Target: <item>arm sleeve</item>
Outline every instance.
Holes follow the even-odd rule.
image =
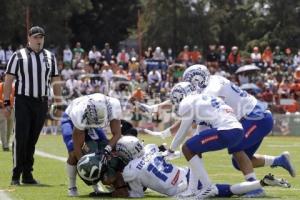
[[[182,145],[183,140],[186,138],[189,128],[190,128],[193,121],[194,120],[189,118],[191,117],[187,117],[183,116],[182,118],[186,120],[182,120],[179,129],[176,134],[172,141],[170,148],[172,150],[176,150],[181,143]]]
[[[6,74],[17,75],[17,69],[18,59],[17,52],[15,52],[10,59],[7,64]]]

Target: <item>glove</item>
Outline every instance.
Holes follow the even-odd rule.
[[[106,145],[106,147],[104,149],[102,158],[100,162],[105,165],[107,165],[107,162],[110,156],[111,150],[112,152],[112,147],[110,145]]]
[[[144,129],[144,132],[150,135],[156,136],[160,136],[163,140],[164,139],[171,136],[171,132],[169,127],[168,129],[165,130],[160,132],[153,131],[146,129]]]
[[[149,113],[158,112],[158,105],[154,105],[150,106],[149,105],[137,102],[136,103],[137,106],[141,111]]]
[[[180,151],[173,151],[169,149],[169,150],[166,151],[162,153],[162,156],[167,160],[171,160],[179,158],[181,155],[180,156]]]

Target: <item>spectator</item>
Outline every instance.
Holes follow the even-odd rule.
[[[167,53],[166,60],[167,58],[167,64],[169,65],[173,63],[174,59],[174,54],[171,48],[168,48]]]
[[[198,48],[199,47],[195,45],[193,48],[193,50],[190,54],[191,60],[193,64],[197,64],[201,63],[202,57],[202,55]]]
[[[139,63],[135,57],[132,57],[130,61],[129,62],[129,73],[131,74],[131,78],[134,79],[135,79],[136,73],[138,73],[139,69]]]
[[[150,45],[144,53],[145,60],[146,59],[151,59],[153,56],[153,51],[151,46]]]
[[[3,50],[1,44],[0,46],[0,66],[1,64],[4,65],[6,64],[5,52],[4,49]]]
[[[229,69],[230,72],[233,73],[240,67],[241,63],[241,57],[237,46],[233,46],[230,53],[228,57]]]
[[[293,62],[294,64],[294,68],[300,67],[300,50],[299,48],[297,54],[295,54]]]
[[[64,66],[69,66],[67,67],[71,66],[72,61],[73,57],[73,54],[69,46],[70,45],[65,45],[65,49],[63,51],[63,60]]]
[[[77,42],[75,48],[73,49],[73,53],[74,57],[73,58],[73,62],[72,66],[73,68],[77,68],[77,64],[81,61],[79,60],[82,60],[84,55],[83,55],[85,51],[83,50],[85,49],[81,48],[81,43],[79,42]]]
[[[101,74],[106,80],[106,81],[110,82],[113,75],[114,74],[108,63],[104,61],[102,68],[102,72]]]
[[[124,65],[122,66],[126,68],[128,64],[130,58],[129,55],[125,50],[125,48],[122,48],[121,52],[118,53],[116,59],[117,57],[117,61],[118,65]]]
[[[260,54],[259,49],[256,45],[253,49],[253,51],[250,56],[251,58],[252,63],[256,65],[258,67],[262,68],[263,66],[261,52]]]
[[[13,54],[12,46],[10,44],[5,52],[6,63],[7,63]]]
[[[264,62],[264,66],[265,68],[272,67],[273,63],[273,54],[271,50],[270,46],[267,46],[264,51],[262,55],[262,61]]]
[[[280,84],[279,86],[278,93],[280,96],[280,98],[289,98],[290,91],[291,89],[291,85],[289,80],[288,79],[284,79]]]
[[[285,68],[290,68],[294,67],[293,60],[294,57],[293,56],[292,52],[290,48],[286,48],[285,50],[285,54],[284,58]]]
[[[281,83],[283,79],[283,74],[284,76],[283,70],[281,66],[282,65],[276,64],[275,67],[275,72],[274,70],[273,75],[278,83]]]
[[[261,97],[262,95],[262,100],[268,103],[268,105],[272,105],[274,100],[274,95],[271,89],[269,88],[271,87],[266,86],[264,92],[263,90]]]
[[[184,66],[189,66],[190,59],[190,55],[189,46],[187,45],[185,45],[183,49],[183,51],[181,51],[178,57],[179,61],[184,64],[186,65]]]
[[[156,48],[153,54],[153,60],[156,60],[161,61],[165,60],[165,56],[163,51],[162,51],[160,47],[156,47]]]
[[[208,68],[217,68],[215,69],[219,68],[218,64],[219,60],[219,55],[216,49],[216,45],[209,45],[209,49],[208,53],[206,57],[207,65]]]
[[[91,50],[89,52],[88,57],[89,61],[93,66],[98,62],[99,62],[101,57],[101,53],[98,51],[96,46],[94,45],[93,45]]]
[[[71,70],[70,66],[65,66],[61,72],[61,73],[63,80],[67,80],[71,78],[71,77],[74,73],[72,69]]]
[[[131,48],[130,52],[129,53],[129,59],[132,59],[133,57],[138,58],[139,57],[135,50],[135,48]]]
[[[274,51],[273,54],[273,63],[276,64],[280,64],[284,63],[284,55],[281,51],[279,46],[276,46]]]
[[[225,46],[221,45],[219,47],[219,67],[223,70],[227,70],[227,55],[226,51]]]
[[[105,61],[107,61],[107,63],[110,63],[110,59],[111,60],[113,55],[113,51],[110,47],[110,44],[109,43],[105,43],[104,49],[101,51],[102,56]]]

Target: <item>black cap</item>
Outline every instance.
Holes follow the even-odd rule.
[[[29,36],[31,36],[40,35],[45,36],[45,32],[44,29],[38,26],[36,26],[32,27],[29,31]]]

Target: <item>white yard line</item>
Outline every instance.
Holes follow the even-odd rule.
[[[9,196],[8,194],[7,196],[7,192],[6,194],[3,190],[1,191],[0,192],[0,199],[3,200],[12,200]]]
[[[44,152],[39,150],[35,150],[35,155],[37,155],[43,157],[52,159],[57,160],[64,162],[68,161],[67,160],[67,158],[65,157],[58,156]]]

